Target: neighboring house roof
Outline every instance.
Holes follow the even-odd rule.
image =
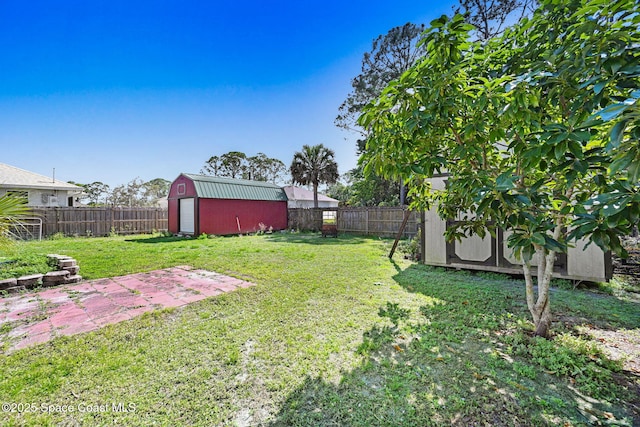
[[[185,173],[184,175],[193,181],[197,195],[203,198],[228,199],[253,200],[270,201],[287,201],[287,197],[282,188],[274,184],[266,182],[249,180],[225,178],[219,177],[190,174]]]
[[[35,189],[53,190],[82,191],[82,187],[62,181],[53,179],[49,177],[28,171],[12,166],[6,164],[0,163],[0,188],[12,188]]]
[[[308,190],[300,187],[294,186],[285,186],[284,190],[289,200],[294,201],[314,201],[314,196],[313,191]],[[322,194],[318,193],[318,200],[319,202],[323,201],[328,202],[334,202],[338,203],[339,201]]]

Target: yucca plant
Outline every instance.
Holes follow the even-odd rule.
[[[0,196],[0,247],[5,247],[10,244],[12,240],[9,234],[9,231],[12,225],[16,223],[22,217],[26,216],[30,210],[24,197],[20,197],[12,194],[7,194],[3,196]]]

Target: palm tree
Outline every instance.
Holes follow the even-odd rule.
[[[334,151],[320,144],[314,146],[304,145],[301,152],[295,152],[290,168],[293,184],[298,183],[304,185],[313,185],[314,201],[314,207],[318,208],[318,184],[323,183],[332,184],[336,182],[339,176],[337,164],[334,159],[335,154]]]
[[[29,212],[29,208],[27,206],[25,198],[10,194],[6,194],[0,197],[0,246],[6,246],[10,241],[10,237],[9,233],[10,227]]]

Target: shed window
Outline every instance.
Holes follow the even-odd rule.
[[[182,195],[186,194],[186,185],[187,184],[182,183],[178,184],[177,191],[178,195]]]

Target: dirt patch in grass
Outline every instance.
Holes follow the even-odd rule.
[[[249,387],[251,390],[251,395],[239,399],[234,403],[240,408],[235,417],[235,425],[239,427],[245,427],[261,425],[268,420],[273,410],[273,398],[266,388],[263,380],[260,375],[255,374],[260,371],[260,361],[252,357],[257,343],[254,339],[249,339],[240,347],[240,358],[239,362],[241,371],[236,378],[237,382]]]
[[[598,328],[593,325],[587,324],[580,322],[575,325],[576,330],[596,341],[606,355],[612,360],[620,362],[622,367],[621,371],[612,374],[614,381],[620,388],[628,391],[628,396],[626,401],[626,405],[628,409],[633,415],[636,425],[640,425],[640,329],[620,329],[610,330]]]
[[[639,369],[640,363],[640,343],[637,338],[638,331],[610,331],[593,328],[586,328],[587,335],[597,341],[604,354],[611,360],[619,362],[622,370],[611,372],[611,378],[618,388],[623,391],[624,397],[621,402],[628,412],[633,421],[633,425],[640,425],[640,373]]]
[[[640,376],[640,329],[630,330],[625,329],[607,330],[597,328],[591,325],[577,327],[582,333],[586,334],[595,339],[611,359],[621,362],[624,370],[634,375]]]

